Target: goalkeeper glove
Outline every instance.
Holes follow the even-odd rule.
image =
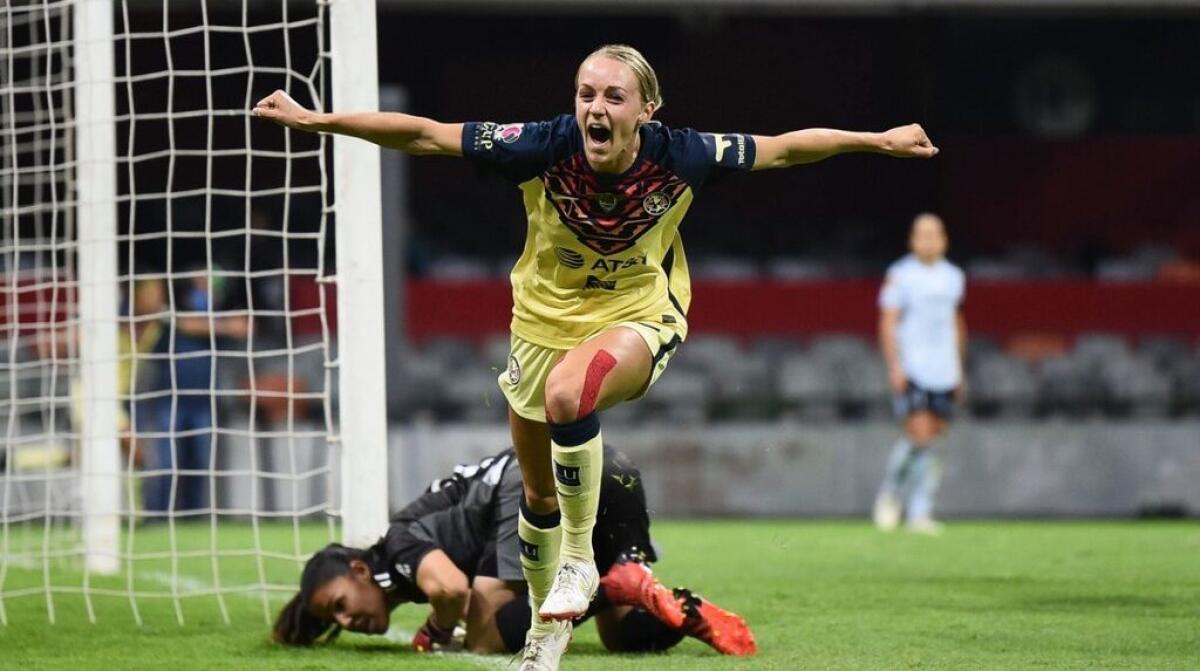
[[[421,628],[414,636],[412,643],[413,649],[418,652],[431,652],[449,647],[453,641],[454,627],[444,629],[438,626],[432,613]]]

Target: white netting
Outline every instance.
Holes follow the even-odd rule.
[[[81,46],[72,24],[81,0],[7,2],[0,10],[0,183],[3,230],[0,246],[0,404],[5,434],[0,450],[0,621],[36,614],[54,620],[73,610],[96,620],[111,612],[140,622],[158,607],[182,622],[194,602],[228,620],[246,605],[271,615],[270,593],[294,590],[298,561],[333,536],[333,356],[326,306],[334,299],[325,263],[330,207],[324,137],[280,131],[247,115],[256,99],[282,87],[304,104],[325,108],[327,58],[324,2],[112,2],[116,144],[117,274],[118,382],[110,397],[87,398],[80,384],[81,344],[90,336],[78,312],[80,239],[78,234],[75,79]],[[91,511],[81,496],[81,412],[109,406],[122,424],[119,546],[98,551],[116,555],[120,573],[108,577],[85,571],[80,520]],[[234,605],[229,595],[253,596]]]

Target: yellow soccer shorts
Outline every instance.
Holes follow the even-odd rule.
[[[546,422],[544,390],[547,377],[555,364],[566,354],[567,350],[543,347],[527,341],[513,333],[510,338],[510,355],[507,367],[498,377],[498,384],[510,407],[521,417],[538,422]],[[642,322],[621,322],[608,328],[624,327],[631,329],[640,335],[650,350],[652,358],[652,366],[649,378],[644,388],[629,400],[640,399],[662,374],[681,339],[677,332],[662,324]]]

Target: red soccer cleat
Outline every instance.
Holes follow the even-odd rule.
[[[641,607],[672,629],[681,629],[685,623],[685,613],[679,600],[674,593],[656,580],[650,568],[639,560],[623,558],[613,565],[600,581],[609,600],[614,604]]]
[[[706,643],[722,654],[737,656],[750,656],[757,653],[757,645],[750,629],[743,618],[719,607],[684,588],[677,588],[674,593],[687,616],[683,629],[686,633]]]

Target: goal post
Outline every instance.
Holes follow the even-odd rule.
[[[75,127],[78,240],[78,329],[82,336],[79,343],[79,374],[83,405],[80,435],[81,515],[86,571],[112,575],[121,568],[118,555],[121,482],[118,429],[116,417],[118,378],[118,315],[116,146],[112,4],[107,0],[78,0],[73,19],[76,94]]]
[[[376,144],[341,136],[333,140],[339,347],[339,430],[343,543],[360,547],[374,542],[385,532],[388,523],[386,385],[384,334],[383,250],[380,150]],[[375,1],[371,0],[334,0],[330,5],[332,100],[333,111],[378,110],[379,103]],[[338,55],[355,53],[354,59]]]
[[[192,617],[191,600],[212,604],[226,623],[249,611],[269,621],[297,586],[298,573],[311,553],[332,540],[365,547],[385,532],[389,518],[386,359],[380,150],[367,142],[280,128],[252,116],[254,102],[278,88],[320,111],[379,109],[375,0],[199,0],[16,0],[0,5],[0,418],[0,625],[40,617],[55,623],[85,612],[87,620],[179,621]]]

